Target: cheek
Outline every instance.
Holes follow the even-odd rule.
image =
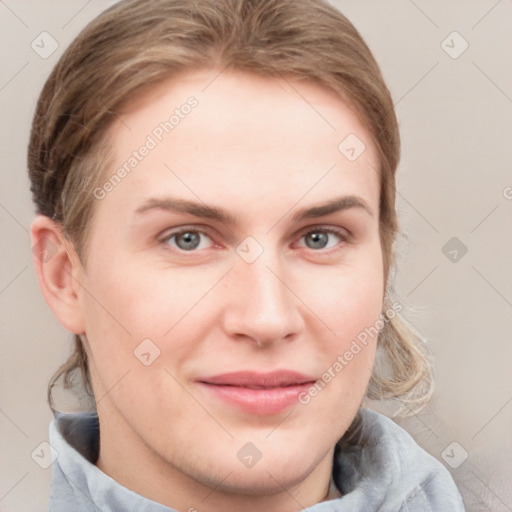
[[[310,270],[308,277],[301,276],[296,280],[296,285],[310,309],[335,335],[331,342],[340,349],[362,331],[376,323],[382,311],[384,284],[382,256],[379,239],[375,237],[372,243],[360,250],[353,250],[340,265],[320,267]]]
[[[306,289],[303,284],[300,292],[312,313],[310,318],[316,345],[315,349],[322,359],[322,378],[316,390],[312,390],[312,396],[303,398],[305,404],[310,398],[314,398],[317,406],[329,403],[329,407],[346,407],[349,403],[356,411],[360,404],[372,373],[378,337],[383,326],[381,316],[383,304],[383,273],[382,258],[379,243],[375,243],[371,250],[361,251],[343,265],[335,268],[318,268],[308,281],[311,285]],[[315,398],[321,392],[322,398]]]
[[[190,342],[201,328],[201,323],[188,321],[193,317],[197,319],[191,312],[201,302],[201,313],[208,313],[208,301],[202,301],[209,291],[218,276],[213,271],[208,275],[195,271],[192,267],[175,272],[155,269],[144,269],[139,265],[131,265],[118,260],[108,266],[91,262],[89,270],[89,277],[85,280],[80,299],[86,320],[86,332],[89,343],[91,358],[101,377],[102,385],[107,388],[111,386],[128,371],[137,372],[144,368],[146,379],[151,374],[140,359],[151,359],[163,355],[168,360],[167,350],[172,349],[172,364],[178,366],[195,349]],[[163,343],[172,338],[172,347]],[[160,365],[151,363],[153,370]],[[149,357],[140,355],[150,353]]]

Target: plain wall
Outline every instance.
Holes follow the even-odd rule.
[[[425,337],[435,358],[437,391],[431,407],[416,418],[400,421],[429,452],[444,463],[460,487],[468,511],[512,511],[512,339],[512,170],[512,5],[511,1],[339,0],[334,2],[360,31],[375,54],[394,97],[401,128],[403,151],[398,174],[399,192],[397,205],[408,242],[400,244],[396,288],[399,295],[415,309],[407,318]],[[0,511],[46,511],[51,468],[42,469],[30,455],[47,437],[51,415],[46,402],[46,382],[68,353],[72,337],[57,322],[41,296],[33,269],[29,230],[34,214],[26,168],[26,151],[32,115],[42,85],[65,48],[87,22],[113,2],[63,0],[0,2],[2,71],[0,75],[1,149],[0,221],[1,225],[0,304],[1,309],[0,382]],[[59,43],[56,52],[44,59],[30,46],[45,30]]]

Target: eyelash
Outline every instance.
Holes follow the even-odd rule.
[[[344,242],[350,242],[350,235],[347,231],[330,227],[313,227],[301,232],[299,235],[300,240],[309,234],[320,232],[335,235],[340,239],[336,246],[328,249],[319,249],[317,250],[302,246],[309,249],[315,253],[319,253],[325,255],[329,255],[338,251],[341,250],[340,245]],[[166,250],[170,250],[185,255],[188,253],[192,254],[201,250],[202,249],[196,249],[188,251],[175,247],[169,245],[168,241],[185,233],[199,233],[209,238],[213,242],[212,238],[205,230],[195,227],[193,228],[183,228],[173,232],[168,233],[161,241]]]

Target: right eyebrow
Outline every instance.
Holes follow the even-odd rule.
[[[228,225],[235,225],[237,222],[237,218],[221,208],[209,206],[204,203],[197,202],[188,200],[169,197],[162,198],[150,198],[135,210],[137,214],[142,214],[151,210],[166,210],[190,214],[199,217],[207,218],[221,222]]]

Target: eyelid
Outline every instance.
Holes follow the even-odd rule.
[[[331,233],[339,235],[340,237],[349,238],[351,235],[350,231],[344,228],[327,225],[316,225],[312,226],[309,226],[299,231],[298,236],[303,236],[309,233],[318,231],[322,231]]]
[[[164,238],[164,239],[168,238],[173,235],[180,234],[180,233],[190,231],[199,232],[209,236],[209,231],[211,230],[208,226],[204,226],[199,224],[186,224],[163,230],[159,238]]]

